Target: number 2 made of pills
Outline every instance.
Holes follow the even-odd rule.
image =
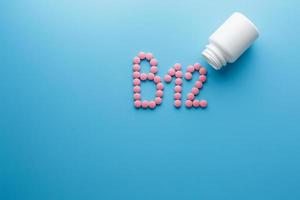
[[[158,105],[162,104],[164,91],[164,85],[160,76],[157,75],[158,69],[158,61],[154,57],[152,53],[148,53],[140,52],[133,60],[133,75],[132,73],[133,81],[133,99],[135,108],[151,109],[155,109]],[[177,63],[169,69],[167,74],[164,77],[164,81],[169,84],[175,78],[174,95],[174,106],[179,109],[182,105],[182,93],[183,77],[188,81],[192,80],[192,75],[195,71],[199,73],[199,77],[191,90],[187,95],[185,99],[185,106],[188,108],[194,107],[195,108],[206,108],[208,104],[206,100],[199,100],[195,99],[199,93],[207,79],[207,70],[198,63],[188,66],[184,75],[183,73],[181,64]],[[155,99],[149,100],[143,100],[141,94],[141,89],[140,85],[147,80],[155,82],[156,88]],[[150,71],[148,74],[140,72],[141,68],[140,64],[142,60],[147,60],[150,64]]]

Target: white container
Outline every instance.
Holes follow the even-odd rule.
[[[244,51],[257,39],[259,35],[258,30],[254,24],[245,16],[241,13],[235,12],[211,35],[209,39],[209,43],[206,47],[202,54],[206,60],[214,69],[219,70],[228,63],[232,63],[237,60]]]

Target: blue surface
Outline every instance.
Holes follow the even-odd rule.
[[[257,1],[170,1],[109,1],[33,0],[23,1],[0,1],[0,183],[0,200],[16,199],[29,200],[51,199],[156,200],[176,199],[200,200],[241,200],[275,200],[279,199],[300,200],[300,63],[299,59],[300,39],[299,1]],[[208,81],[200,97],[208,100],[210,106],[205,110],[185,109],[176,110],[172,105],[172,86],[167,86],[163,105],[154,111],[135,110],[132,105],[131,59],[141,50],[153,52],[159,61],[159,75],[163,76],[174,63],[179,62],[186,66],[195,62],[200,62],[208,67],[200,54],[210,34],[234,11],[241,11],[255,22],[261,34],[255,45],[236,62],[220,72],[209,69]],[[152,98],[154,89],[152,83],[143,85],[143,96]],[[193,84],[184,82],[184,95],[190,90]]]

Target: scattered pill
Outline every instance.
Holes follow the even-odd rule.
[[[154,82],[157,83],[161,82],[161,80],[160,76],[155,76],[154,78]]]
[[[133,85],[137,86],[140,85],[140,79],[137,79],[137,78],[133,80]]]
[[[163,91],[161,90],[157,90],[156,93],[157,98],[158,97],[162,97],[163,95]]]
[[[176,77],[178,78],[182,78],[182,72],[180,71],[176,71],[175,74]]]
[[[182,85],[182,79],[180,78],[176,78],[175,83],[177,85]]]
[[[157,89],[159,90],[163,90],[164,89],[164,85],[162,83],[158,83],[156,86]]]
[[[174,76],[176,71],[174,70],[176,69],[173,68],[169,69],[168,73],[170,76]]]
[[[206,75],[207,74],[207,70],[203,67],[201,67],[199,71],[201,75]]]
[[[155,103],[158,105],[160,105],[162,101],[162,98],[160,97],[156,97],[155,99]]]
[[[164,81],[168,83],[170,83],[172,79],[173,78],[169,75],[165,75],[164,77]]]
[[[135,64],[139,64],[140,62],[140,58],[138,57],[134,57],[133,62]]]
[[[139,72],[140,70],[140,65],[138,64],[134,64],[133,67],[133,71]]]
[[[146,54],[143,52],[139,52],[138,57],[142,60],[146,58]]]
[[[147,80],[147,76],[148,78],[147,74],[143,73],[140,74],[140,79],[143,81]]]
[[[197,108],[198,106],[199,108],[199,101],[198,100],[194,100],[193,103],[193,107]]]
[[[134,72],[133,73],[133,78],[139,78],[140,77],[140,73],[136,71]]]
[[[199,103],[200,107],[204,108],[207,107],[208,104],[206,100],[201,100]]]
[[[191,100],[186,100],[185,104],[187,108],[188,106],[188,108],[192,107],[193,103]]]
[[[151,60],[153,58],[153,54],[151,53],[147,53],[146,55],[146,59],[149,60]]]
[[[195,68],[194,70],[194,66],[190,65],[187,67],[187,72],[191,72],[190,73],[194,72]]]
[[[193,93],[188,93],[187,95],[187,99],[190,100],[194,100],[195,96]]]
[[[206,82],[206,76],[204,75],[200,75],[199,80],[202,82]]]
[[[179,100],[175,100],[174,102],[174,106],[177,108],[181,106],[181,101]]]
[[[178,85],[176,85],[174,89],[176,91],[174,92],[180,93],[182,91],[182,87]]]
[[[192,74],[190,72],[186,72],[185,75],[185,79],[187,80],[191,80],[192,78]]]
[[[134,105],[136,108],[140,108],[142,106],[142,102],[140,100],[136,100],[135,102],[134,100]]]
[[[136,100],[140,100],[141,98],[141,94],[139,93],[134,93],[134,99]]]
[[[158,70],[159,69],[155,66],[151,66],[150,71],[152,73],[156,74]]]
[[[176,100],[180,100],[182,96],[181,93],[177,92],[174,94],[174,99]]]
[[[181,71],[181,64],[177,63],[175,64],[174,65],[175,70],[179,71],[180,69]]]
[[[139,93],[141,90],[140,86],[134,86],[133,90],[135,94],[136,93]]]
[[[201,69],[200,68],[200,64],[199,63],[195,63],[194,65],[194,69],[197,70]]]
[[[199,93],[199,89],[197,87],[193,87],[191,91],[194,95],[197,95]]]
[[[142,101],[142,106],[143,108],[147,108],[149,104],[147,100],[143,100],[145,101]]]
[[[148,105],[151,109],[153,109],[157,106],[156,105],[155,101],[150,101]]]
[[[152,66],[157,66],[158,65],[158,61],[154,58],[150,60],[151,67]]]
[[[195,86],[196,87],[199,89],[201,89],[203,85],[201,81],[196,81]]]
[[[148,80],[153,80],[155,76],[154,74],[150,72],[149,74],[148,72]]]

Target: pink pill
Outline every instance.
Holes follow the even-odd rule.
[[[133,73],[133,78],[139,78],[140,77],[140,73],[136,71],[134,72]]]
[[[175,70],[174,68],[170,68],[168,72],[168,73],[170,76],[174,76],[176,71]]]
[[[134,86],[133,90],[135,94],[136,93],[139,93],[141,90],[140,86]]]
[[[146,58],[146,54],[143,52],[139,52],[138,55],[138,57],[142,60]]]
[[[164,85],[162,83],[158,83],[156,86],[157,89],[159,90],[163,90],[164,89]]]
[[[138,64],[134,64],[133,67],[133,71],[135,71],[139,72],[140,70],[140,65]]]
[[[194,66],[190,65],[187,67],[187,72],[191,72],[190,73],[194,72],[195,68],[194,70]]]
[[[174,65],[175,70],[179,71],[180,69],[181,71],[181,64],[177,63],[175,64]]]
[[[199,103],[200,107],[204,108],[207,107],[208,104],[206,100],[201,100]]]
[[[158,65],[158,61],[157,60],[153,58],[153,59],[150,60],[150,65],[153,66],[157,66]]]
[[[151,60],[153,58],[153,54],[151,53],[147,53],[146,55],[146,59],[149,60]]]
[[[158,105],[160,105],[162,102],[162,98],[160,97],[156,97],[155,99],[155,103]]]
[[[196,87],[199,89],[201,89],[203,85],[201,81],[196,81],[195,86]]]
[[[135,102],[134,100],[134,105],[136,108],[140,108],[142,106],[142,102],[140,100],[136,100]]]
[[[199,80],[202,82],[206,82],[206,76],[204,75],[200,75]]]
[[[140,79],[134,79],[133,81],[133,85],[138,86],[140,85]]]
[[[187,108],[188,106],[188,108],[192,107],[193,103],[191,100],[186,100],[185,104]]]
[[[134,57],[133,62],[135,64],[139,64],[140,62],[140,58],[138,57]]]
[[[163,91],[161,90],[157,90],[156,93],[157,98],[158,97],[162,97],[163,95]]]
[[[165,75],[164,77],[164,81],[168,83],[170,83],[172,79],[173,78],[169,75]]]
[[[147,76],[148,78],[147,74],[143,73],[140,74],[140,79],[143,81],[147,80]]]
[[[141,94],[139,93],[135,93],[133,97],[134,97],[135,100],[140,100],[141,98]]]
[[[158,68],[156,66],[152,66],[150,69],[150,72],[155,74],[156,72],[157,74]]]
[[[148,80],[153,80],[155,76],[154,74],[150,72],[149,74],[148,72],[148,78],[147,76]]]
[[[199,93],[199,89],[197,87],[193,87],[191,92],[195,95],[197,95]]]
[[[155,76],[154,79],[155,84],[156,83],[160,83],[161,81],[161,80],[160,76]]]
[[[143,102],[142,100],[142,106],[143,108],[147,108],[149,105],[148,101],[144,100]]]
[[[193,103],[193,107],[197,108],[198,106],[199,108],[199,101],[198,100],[194,100]]]
[[[181,101],[179,100],[175,100],[174,102],[174,106],[177,108],[181,106]]]
[[[191,80],[192,78],[192,74],[190,72],[186,72],[185,75],[185,79],[187,80]]]
[[[178,78],[182,78],[182,72],[180,71],[176,71],[175,76]]]
[[[149,104],[148,104],[151,109],[153,109],[157,106],[156,105],[155,101],[150,101]]]
[[[182,85],[182,79],[180,78],[176,78],[175,83],[177,85]]]
[[[207,70],[203,67],[201,67],[199,71],[201,75],[206,75],[207,74]]]
[[[180,100],[182,96],[181,93],[175,93],[174,96],[175,101],[176,100]]]
[[[174,89],[176,91],[174,92],[180,93],[182,91],[182,87],[177,85],[176,85]]]
[[[189,100],[193,100],[195,97],[196,96],[192,93],[188,93],[187,96],[188,101]]]
[[[195,63],[194,65],[194,69],[197,70],[201,69],[200,68],[200,64],[199,63]]]

